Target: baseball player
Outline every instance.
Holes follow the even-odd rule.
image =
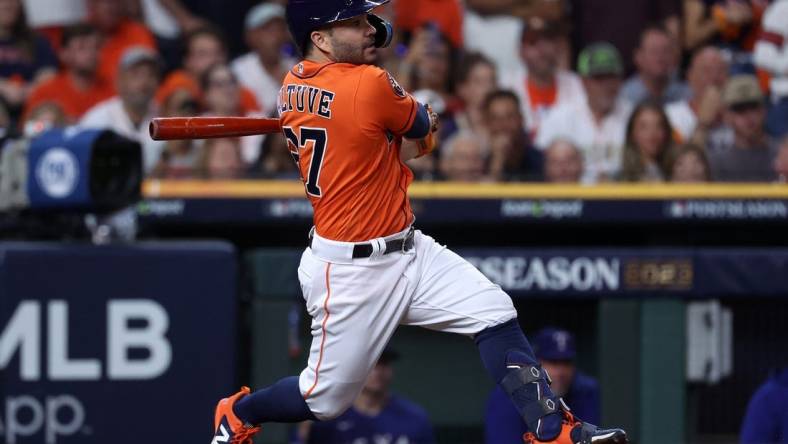
[[[314,208],[314,227],[297,271],[308,311],[312,318],[312,342],[308,364],[299,376],[284,378],[271,386],[251,393],[247,387],[217,403],[213,443],[250,443],[262,423],[333,419],[343,413],[352,403],[398,325],[413,325],[473,337],[486,369],[511,398],[530,430],[523,437],[527,443],[627,443],[624,430],[601,430],[574,417],[564,403],[550,391],[548,374],[542,369],[519,326],[511,299],[472,265],[413,226],[414,216],[406,193],[413,176],[403,161],[430,153],[435,147],[436,116],[402,89],[390,74],[372,65],[378,48],[386,46],[392,38],[391,25],[369,11],[390,0],[289,0],[286,11],[289,29],[304,58],[285,77],[279,99],[280,121],[292,155],[300,169],[306,192]]]

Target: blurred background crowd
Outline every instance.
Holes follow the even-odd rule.
[[[395,25],[395,43],[379,53],[378,64],[393,73],[404,88],[435,109],[441,117],[440,147],[433,155],[410,161],[418,179],[475,182],[537,182],[594,184],[604,182],[783,182],[788,173],[788,0],[394,0],[376,11]],[[202,141],[153,142],[146,133],[150,117],[206,115],[273,116],[282,79],[299,57],[289,39],[282,1],[142,0],[0,0],[0,124],[4,137],[32,136],[55,125],[108,128],[142,143],[147,176],[157,178],[298,178],[282,136]]]

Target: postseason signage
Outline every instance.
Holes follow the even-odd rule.
[[[0,443],[15,444],[182,442],[204,442],[211,434],[212,410],[218,398],[234,389],[235,363],[236,266],[234,249],[223,243],[157,243],[118,247],[66,246],[59,244],[21,243],[0,243]]]
[[[572,296],[577,297],[644,296],[655,295],[697,297],[788,297],[788,276],[785,272],[785,265],[788,261],[788,249],[599,249],[461,249],[457,252],[474,265],[493,282],[515,297]]]

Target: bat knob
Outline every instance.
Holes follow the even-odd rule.
[[[149,128],[149,132],[151,139],[156,140],[161,140],[160,137],[160,126],[159,119],[155,118],[150,121]]]

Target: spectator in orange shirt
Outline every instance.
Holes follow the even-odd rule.
[[[200,85],[200,80],[212,66],[220,64],[228,64],[228,52],[224,38],[220,31],[212,27],[204,27],[188,33],[185,38],[185,45],[186,52],[183,62],[183,69],[174,71],[165,79],[156,95],[156,100],[159,104],[163,103],[164,92],[171,90],[173,85],[188,85],[188,88],[200,91],[200,102],[204,99]],[[260,112],[261,109],[253,92],[246,88],[241,87],[241,111],[245,114],[249,113]]]
[[[125,9],[125,3],[117,0],[88,0],[89,21],[100,31],[103,39],[99,61],[99,75],[109,80],[113,86],[117,75],[119,61],[126,50],[133,47],[145,47],[153,50],[157,49],[154,36],[144,25],[129,18]]]
[[[536,138],[541,124],[551,109],[561,105],[582,103],[585,99],[585,93],[580,79],[575,73],[561,68],[560,63],[562,49],[561,43],[565,33],[561,23],[534,16],[523,22],[523,28],[520,38],[520,57],[522,62],[517,69],[500,72],[502,86],[515,92],[520,100],[522,115],[529,134],[532,138]]]
[[[396,20],[395,27],[411,33],[431,22],[435,23],[443,34],[447,35],[454,48],[463,48],[463,40],[462,26],[463,20],[463,8],[460,0],[397,0],[394,4]]]
[[[97,29],[92,26],[83,24],[70,27],[64,30],[61,43],[60,58],[63,68],[52,78],[43,82],[32,90],[26,103],[23,118],[29,115],[30,111],[38,107],[42,102],[52,102],[61,108],[69,123],[74,123],[89,109],[96,104],[114,95],[114,88],[112,84],[98,75],[98,67],[100,43],[100,37]]]

